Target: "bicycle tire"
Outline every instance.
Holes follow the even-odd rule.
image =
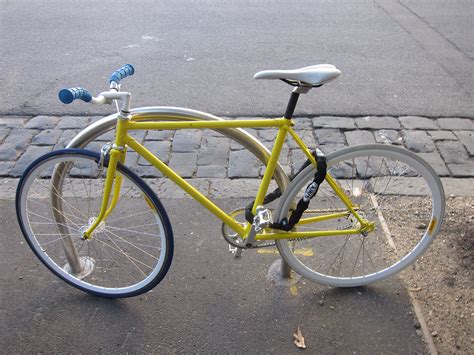
[[[171,264],[174,246],[172,228],[166,212],[158,198],[147,184],[138,176],[122,164],[118,164],[117,171],[123,179],[120,198],[114,210],[93,234],[92,239],[86,240],[81,239],[82,231],[90,225],[100,209],[103,183],[109,160],[104,161],[102,172],[98,166],[100,154],[83,149],[64,149],[49,153],[37,159],[26,169],[19,182],[16,195],[16,209],[19,225],[28,244],[35,254],[50,271],[69,284],[81,290],[100,297],[112,298],[136,296],[152,289],[164,278]],[[74,247],[68,250],[73,254],[75,249],[78,258],[73,262],[68,262],[63,243],[71,242]],[[79,262],[80,271],[73,272],[75,262]],[[55,179],[61,175],[59,184]],[[62,206],[55,206],[54,201]]]
[[[444,191],[440,179],[432,168],[423,160],[414,153],[400,147],[377,144],[371,144],[344,148],[327,156],[327,171],[355,203],[361,216],[375,222],[375,230],[366,236],[359,234],[348,234],[340,236],[315,237],[296,241],[278,240],[277,247],[283,259],[290,265],[293,270],[309,280],[323,284],[340,287],[354,287],[369,284],[386,278],[402,270],[415,261],[428,247],[439,231],[443,220],[445,205]],[[315,171],[314,166],[309,166],[298,175],[291,183],[283,196],[276,213],[276,219],[281,220],[288,216],[291,206],[297,201],[313,178]],[[309,208],[303,217],[316,216],[326,213],[348,210],[329,187],[327,183],[323,181],[318,193],[311,201]],[[319,225],[321,230],[347,229],[355,229],[359,223],[347,213],[346,216],[307,225],[297,225],[296,230],[316,230]]]

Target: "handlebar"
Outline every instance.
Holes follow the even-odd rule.
[[[63,89],[59,91],[59,92],[58,96],[60,101],[65,104],[69,104],[71,103],[76,99],[80,99],[86,102],[90,102],[92,100],[92,96],[90,92],[88,90],[78,87],[75,88]]]
[[[94,98],[91,93],[87,89],[77,87],[71,88],[63,89],[59,91],[58,96],[60,101],[65,104],[71,104],[74,100],[79,99],[86,102],[99,103],[104,103],[104,98]],[[117,70],[113,72],[109,79],[110,87],[116,91],[117,91],[119,82],[128,76],[133,75],[135,71],[133,66],[130,64],[126,64]]]
[[[110,83],[114,82],[118,84],[119,84],[120,80],[121,80],[129,76],[133,75],[135,71],[133,66],[130,64],[126,64],[119,69],[114,72],[110,77],[109,81]]]

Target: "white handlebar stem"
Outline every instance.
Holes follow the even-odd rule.
[[[128,113],[130,111],[131,93],[127,92],[118,92],[114,90],[109,91],[100,93],[97,97],[92,97],[91,103],[96,104],[109,104],[113,102],[113,100],[119,100],[122,104],[121,111]]]

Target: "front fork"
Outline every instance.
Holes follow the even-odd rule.
[[[103,149],[101,153],[101,158],[98,164],[100,169],[103,169],[104,160],[108,157],[109,158],[105,182],[103,189],[103,193],[101,206],[99,214],[94,220],[87,230],[83,233],[82,238],[83,240],[91,239],[94,231],[100,224],[112,211],[116,206],[118,202],[123,178],[121,174],[116,174],[117,169],[117,165],[119,162],[123,164],[125,160],[126,151],[126,147],[119,147],[112,145],[110,149]],[[112,191],[112,197],[110,200],[111,193]]]

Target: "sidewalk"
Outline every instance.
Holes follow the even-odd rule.
[[[474,118],[432,118],[411,116],[394,117],[390,116],[375,116],[355,117],[321,116],[297,118],[295,120],[297,131],[309,147],[316,145],[327,154],[344,146],[379,142],[383,143],[401,145],[416,153],[429,162],[441,177],[462,178],[474,178]],[[137,138],[185,177],[192,178],[257,178],[262,175],[262,168],[255,158],[236,143],[213,131],[201,131],[184,130],[175,132],[169,131],[137,132]],[[54,149],[62,148],[82,129],[100,118],[73,116],[60,117],[46,116],[24,117],[5,116],[0,118],[0,177],[19,177],[29,163],[37,157]],[[304,158],[298,150],[294,142],[290,140],[284,146],[281,164],[290,172],[299,167]],[[145,161],[133,153],[127,156],[127,166],[131,167],[143,177],[160,177],[159,173]],[[248,131],[270,148],[276,135],[276,130],[271,129],[261,130],[252,129]],[[98,151],[103,142],[111,140],[113,135],[105,134],[88,147]]]
[[[175,239],[175,252],[172,265],[165,279],[150,292],[139,297],[117,300],[108,300],[90,296],[69,286],[50,273],[33,255],[21,236],[17,226],[12,201],[0,200],[0,208],[4,213],[3,232],[10,238],[3,238],[0,254],[0,267],[2,271],[0,297],[3,301],[0,310],[0,345],[4,353],[151,353],[168,354],[185,353],[298,354],[302,351],[293,344],[293,334],[300,326],[309,354],[427,354],[405,283],[397,276],[367,287],[340,289],[313,283],[297,277],[292,283],[275,280],[275,270],[279,269],[279,255],[275,248],[245,251],[241,259],[234,259],[220,233],[220,221],[203,214],[197,214],[198,204],[193,200],[167,199],[161,200],[170,214]],[[218,199],[216,203],[228,210],[235,204],[243,205],[247,200],[234,199]]]

